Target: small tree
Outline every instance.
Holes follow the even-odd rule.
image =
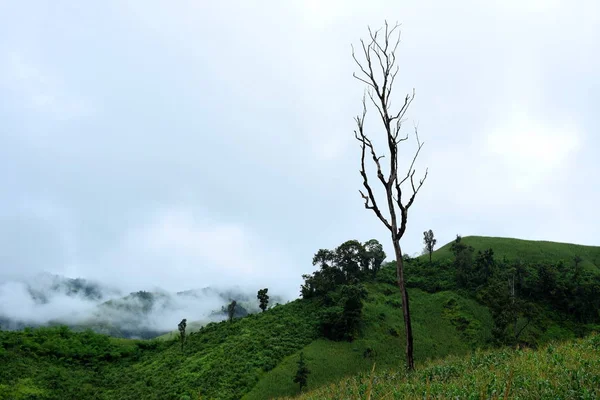
[[[300,387],[300,392],[307,384],[308,376],[310,372],[305,362],[303,352],[301,352],[299,356],[298,365],[297,371],[293,379],[293,383],[298,383]]]
[[[580,265],[583,260],[582,256],[577,255],[573,257],[574,265],[573,281],[575,282],[579,282],[579,278],[581,277],[582,269]]]
[[[227,310],[228,314],[228,320],[231,322],[233,319],[235,314],[235,310],[237,303],[234,299],[228,306]]]
[[[182,320],[178,325],[179,333],[180,335],[181,349],[182,353],[184,350],[184,346],[186,338],[186,325],[187,327],[186,319],[182,319]]]
[[[431,229],[428,231],[426,231],[422,234],[424,234],[424,240],[425,248],[429,255],[429,260],[431,264],[432,261],[432,253],[437,242],[438,241],[434,238],[434,234],[432,230]]]
[[[456,271],[456,278],[458,288],[466,288],[472,279],[473,267],[473,258],[474,248],[465,244],[462,240],[462,236],[458,235],[451,245],[451,250],[455,257],[454,264]]]
[[[260,303],[259,305],[260,309],[264,312],[267,308],[269,299],[269,297],[267,293],[269,288],[265,288],[258,291],[257,297]]]
[[[377,240],[371,239],[364,243],[365,254],[367,261],[367,270],[371,270],[372,275],[375,277],[380,269],[383,262],[386,257],[383,247]]]

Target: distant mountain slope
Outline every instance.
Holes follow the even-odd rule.
[[[210,287],[188,290],[176,293],[164,291],[137,291],[124,296],[119,290],[99,283],[81,279],[74,279],[46,273],[42,273],[26,280],[15,280],[0,282],[0,329],[18,330],[27,327],[66,325],[76,330],[92,329],[96,332],[118,337],[133,338],[152,338],[166,333],[176,328],[181,319],[185,318],[191,321],[203,321],[203,324],[223,320],[227,315],[221,311],[232,299],[238,302],[236,317],[241,317],[259,311],[256,292],[235,287],[218,289]],[[280,296],[272,296],[273,301],[282,301]],[[200,327],[192,323],[191,327]]]
[[[519,259],[529,262],[556,262],[560,260],[567,262],[571,262],[576,255],[583,258],[582,265],[587,269],[600,272],[600,246],[587,246],[574,244],[545,241],[537,241],[497,237],[473,236],[467,236],[462,238],[463,243],[472,246],[476,251],[479,250],[483,251],[492,247],[496,259],[501,259],[505,257],[509,260],[515,260]],[[439,260],[452,259],[453,255],[450,249],[453,242],[449,242],[433,252],[432,259]],[[429,258],[425,254],[422,258]]]

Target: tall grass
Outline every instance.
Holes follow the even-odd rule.
[[[586,338],[562,343],[551,343],[537,350],[525,349],[504,349],[492,351],[476,351],[470,355],[461,357],[451,356],[441,361],[431,361],[420,365],[414,373],[408,373],[401,369],[381,370],[372,374],[361,373],[355,376],[299,396],[300,400],[333,399],[435,399],[439,398],[466,399],[593,399],[600,398],[600,335],[595,334]]]

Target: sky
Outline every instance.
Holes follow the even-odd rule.
[[[0,0],[0,281],[46,272],[98,280],[136,291],[156,287],[175,291],[214,285],[265,286],[278,293],[299,293],[302,274],[313,272],[312,257],[319,248],[333,248],[347,240],[379,240],[391,256],[391,235],[361,200],[360,150],[353,133],[365,86],[351,76],[356,69],[350,48],[368,35],[367,27],[380,28],[385,21],[401,23],[401,43],[397,51],[400,70],[394,89],[393,106],[414,88],[417,94],[407,115],[406,134],[418,123],[420,139],[425,143],[415,168],[418,176],[428,167],[429,175],[409,213],[407,230],[401,242],[404,254],[420,254],[424,231],[432,228],[440,246],[458,235],[483,235],[600,245],[599,125],[600,77],[600,4],[596,1],[522,0],[482,1],[349,1],[343,0],[261,1],[147,1],[57,2]],[[384,138],[373,108],[366,114],[369,133],[376,141]],[[413,137],[402,145],[400,165],[406,169],[416,145]]]

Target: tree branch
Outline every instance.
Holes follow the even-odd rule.
[[[383,156],[379,157],[377,156],[370,140],[366,136],[364,132],[364,122],[367,109],[365,99],[363,96],[363,111],[362,116],[358,116],[355,118],[358,127],[358,131],[354,131],[356,139],[360,142],[361,148],[361,168],[360,173],[363,178],[363,185],[367,191],[368,195],[359,190],[360,195],[365,201],[364,205],[366,209],[373,210],[376,215],[390,231],[394,230],[391,225],[383,215],[378,206],[373,192],[368,180],[365,164],[366,148],[369,147],[373,160],[377,167],[377,174],[379,179],[383,182],[385,182],[379,161]]]
[[[366,192],[360,191],[361,195],[365,202],[365,208],[373,210],[386,227],[392,231],[394,237],[401,238],[405,231],[408,211],[429,174],[427,168],[422,179],[416,182],[414,165],[424,143],[420,142],[416,125],[415,134],[417,142],[417,149],[411,161],[407,173],[400,178],[398,174],[398,144],[408,140],[409,135],[399,137],[406,113],[415,97],[415,90],[405,96],[402,106],[396,112],[391,112],[391,97],[393,85],[399,72],[399,68],[396,64],[397,59],[395,53],[399,45],[401,37],[398,22],[392,28],[386,21],[384,28],[374,31],[369,27],[369,41],[360,40],[362,50],[363,62],[359,60],[352,45],[352,56],[360,71],[360,75],[354,73],[353,77],[367,85],[367,94],[371,102],[376,109],[385,128],[390,155],[389,168],[389,176],[385,179],[380,160],[385,156],[377,156],[373,143],[366,135],[364,131],[364,121],[366,114],[366,107],[365,96],[363,96],[363,115],[356,118],[358,129],[354,134],[361,146],[361,174]],[[371,154],[371,158],[377,169],[377,176],[384,187],[388,204],[390,220],[385,219],[377,205],[365,168],[365,159],[367,151]],[[402,185],[409,180],[411,193],[405,205],[402,200]],[[396,214],[396,206],[400,210],[400,220],[398,225]],[[381,70],[381,76],[375,72],[373,62],[379,65],[375,69]],[[393,40],[392,37],[397,31],[398,35]]]

